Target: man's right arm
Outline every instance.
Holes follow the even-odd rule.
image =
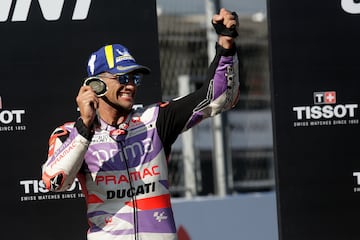
[[[87,150],[92,134],[84,124],[80,118],[74,123],[68,123],[56,129],[52,134],[49,141],[49,147],[48,158],[42,167],[42,179],[47,189],[54,191],[64,191],[71,186],[75,178],[83,163],[84,156]]]

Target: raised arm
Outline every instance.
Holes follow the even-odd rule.
[[[239,97],[239,63],[236,46],[234,40],[237,36],[236,30],[238,23],[236,15],[222,8],[221,11],[213,17],[212,21],[216,31],[220,35],[216,47],[216,54],[212,62],[209,67],[207,79],[200,89],[186,96],[173,100],[160,109],[157,125],[158,132],[164,144],[170,147],[180,133],[194,126],[206,118],[214,116],[217,114],[230,109],[234,107],[238,101]]]

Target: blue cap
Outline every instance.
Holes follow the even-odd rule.
[[[122,75],[130,72],[135,71],[145,74],[150,73],[150,68],[137,64],[134,58],[132,57],[127,48],[119,44],[113,44],[111,45],[107,45],[92,53],[88,61],[87,71],[89,77],[97,75],[103,72],[108,72],[115,75]]]

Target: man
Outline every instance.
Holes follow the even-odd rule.
[[[218,14],[214,15],[212,21],[219,37],[216,47],[216,55],[209,69],[209,79],[200,89],[186,96],[172,101],[154,104],[143,108],[133,108],[135,94],[142,75],[150,73],[150,69],[137,63],[124,46],[117,44],[104,46],[90,56],[88,63],[88,71],[89,79],[101,85],[86,84],[80,88],[76,99],[80,112],[80,117],[74,122],[65,124],[54,131],[50,138],[48,159],[43,166],[43,181],[48,189],[54,191],[65,191],[73,182],[76,176],[79,180],[86,198],[89,227],[87,240],[102,239],[100,240],[153,239],[159,240],[177,239],[169,192],[167,163],[172,145],[180,133],[192,127],[204,119],[230,109],[237,103],[239,94],[238,63],[234,39],[237,35],[236,29],[237,23],[236,15],[222,8]],[[97,88],[107,86],[100,93],[96,94]]]

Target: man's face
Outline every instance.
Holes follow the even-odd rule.
[[[104,73],[100,75],[106,84],[108,88],[108,90],[105,96],[111,103],[120,108],[119,110],[131,110],[134,103],[135,93],[136,93],[137,87],[134,81],[134,74],[132,73],[127,74],[127,76],[124,75],[120,76],[113,75],[109,73]]]

